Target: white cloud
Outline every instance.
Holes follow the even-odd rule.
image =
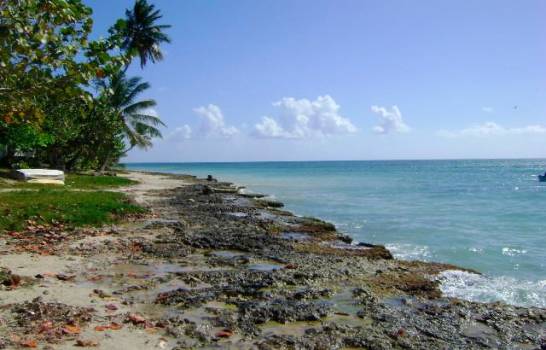
[[[181,140],[190,139],[192,135],[192,130],[190,126],[186,124],[182,126],[175,128],[174,131],[167,135],[166,139],[169,140]]]
[[[451,138],[462,137],[487,137],[494,136],[517,135],[521,135],[546,134],[546,126],[538,125],[532,125],[514,128],[506,128],[492,121],[477,125],[457,131],[441,130],[437,133],[439,136]]]
[[[298,139],[310,137],[316,137],[354,133],[357,129],[348,118],[343,117],[339,113],[339,106],[332,97],[326,95],[317,97],[314,101],[307,99],[296,99],[292,97],[285,97],[273,104],[273,106],[278,107],[281,112],[279,118],[275,119],[267,116],[262,117],[261,122],[256,124],[254,128],[253,135],[258,137],[269,138],[291,138]]]
[[[265,137],[276,138],[289,138],[290,136],[274,119],[266,116],[263,116],[261,123],[255,124],[255,134],[259,136]]]
[[[408,132],[412,129],[403,121],[402,115],[399,109],[396,105],[392,106],[390,111],[385,107],[375,106],[375,105],[371,107],[371,111],[377,114],[380,118],[379,124],[374,127],[373,131],[379,134],[387,134],[393,132],[403,133],[404,132]]]
[[[224,137],[228,138],[233,136],[239,133],[239,130],[233,126],[229,126],[225,124],[224,117],[220,108],[212,103],[207,106],[201,106],[192,110],[201,118],[201,122],[200,131],[204,136],[217,137]]]
[[[546,132],[546,126],[540,125],[531,125],[520,128],[509,129],[509,131],[510,131],[517,134],[545,134]]]
[[[492,113],[494,112],[494,108],[493,107],[489,107],[485,106],[486,107],[482,107],[482,111],[486,113]]]

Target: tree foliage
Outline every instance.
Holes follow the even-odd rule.
[[[113,111],[122,122],[123,133],[128,141],[130,148],[137,146],[140,148],[147,148],[151,146],[151,139],[155,137],[161,137],[161,134],[157,127],[164,126],[163,122],[150,109],[156,105],[155,101],[150,99],[137,101],[137,97],[146,90],[150,88],[149,84],[141,81],[141,78],[135,77],[127,79],[124,73],[120,72],[112,77],[109,85],[104,86],[104,91],[107,92],[108,105],[112,107]]]
[[[160,48],[161,43],[169,43],[170,39],[163,31],[171,26],[157,24],[157,21],[162,18],[159,10],[157,10],[153,4],[148,4],[146,0],[136,0],[133,9],[126,11],[126,20],[118,22],[116,27],[123,39],[121,46],[129,55],[138,56],[140,60],[140,64],[142,68],[150,61],[154,63],[163,59],[163,55]]]
[[[159,11],[144,0],[137,0],[133,8],[126,11],[126,17],[120,19],[111,27],[107,38],[93,41],[88,40],[93,28],[92,10],[80,0],[9,0],[0,2],[0,144],[7,148],[6,161],[15,165],[17,153],[31,152],[31,161],[59,168],[103,168],[106,160],[108,164],[117,161],[131,147],[150,147],[152,138],[162,136],[157,127],[164,125],[158,117],[147,112],[147,108],[156,105],[154,100],[135,101],[137,95],[149,88],[149,84],[141,82],[139,78],[126,78],[124,72],[134,58],[140,57],[141,66],[162,59],[159,44],[170,41],[163,31],[168,26],[155,23],[161,16]]]

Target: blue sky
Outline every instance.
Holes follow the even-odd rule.
[[[141,76],[153,86],[148,95],[158,101],[157,112],[169,127],[163,131],[165,138],[148,151],[133,150],[125,161],[240,161],[275,160],[471,158],[542,157],[546,155],[546,2],[490,0],[472,1],[425,1],[274,0],[216,1],[196,0],[174,1],[153,1],[164,14],[163,22],[174,26],[167,32],[174,42],[164,47],[165,60],[142,70],[135,64],[128,73]],[[84,0],[94,9],[95,33],[101,34],[132,5],[132,1]]]

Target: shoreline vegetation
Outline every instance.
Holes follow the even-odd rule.
[[[152,139],[162,137],[160,128],[165,126],[155,110],[156,100],[141,98],[150,88],[150,84],[138,77],[126,75],[133,61],[138,60],[141,69],[164,59],[160,45],[171,42],[165,31],[171,26],[159,23],[162,13],[146,0],[139,0],[109,27],[105,36],[92,41],[93,27],[92,9],[80,0],[19,0],[0,2],[0,165],[15,169],[24,168],[48,168],[69,171],[93,170],[103,173],[114,165],[133,148],[147,149],[152,146]]]
[[[351,238],[338,232],[332,224],[314,218],[298,217],[282,209],[282,203],[269,200],[261,194],[243,193],[231,183],[189,176],[129,171],[115,177],[68,175],[69,189],[21,185],[0,179],[0,203],[18,204],[18,213],[8,225],[0,226],[0,298],[1,308],[0,345],[6,348],[40,348],[63,349],[78,346],[105,349],[183,349],[190,348],[331,349],[353,348],[376,349],[410,348],[414,349],[539,349],[545,345],[543,330],[546,323],[546,310],[532,307],[525,308],[500,303],[477,303],[442,296],[436,276],[444,270],[464,270],[452,265],[429,262],[396,260],[382,245],[351,244]],[[48,201],[37,201],[36,194],[47,194]],[[86,217],[91,211],[93,220]]]

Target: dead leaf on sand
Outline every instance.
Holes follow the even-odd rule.
[[[78,341],[77,339],[75,346],[80,347],[94,347],[98,346],[98,342],[91,340],[87,340],[79,339]]]
[[[231,330],[225,329],[221,331],[220,330],[217,334],[216,332],[216,337],[225,338],[231,337],[233,334],[233,332]]]
[[[27,348],[36,348],[37,346],[37,342],[35,340],[29,339],[28,340],[24,340],[19,343],[22,347]]]
[[[122,329],[123,326],[120,324],[113,322],[111,324],[107,325],[101,325],[94,327],[95,331],[116,330],[118,330]]]
[[[81,333],[81,329],[79,326],[75,325],[66,325],[66,326],[62,328],[63,333],[68,334],[79,334]]]
[[[141,324],[146,322],[146,319],[142,316],[138,314],[129,314],[128,318],[127,318],[129,322],[131,322],[136,325],[137,324]]]

